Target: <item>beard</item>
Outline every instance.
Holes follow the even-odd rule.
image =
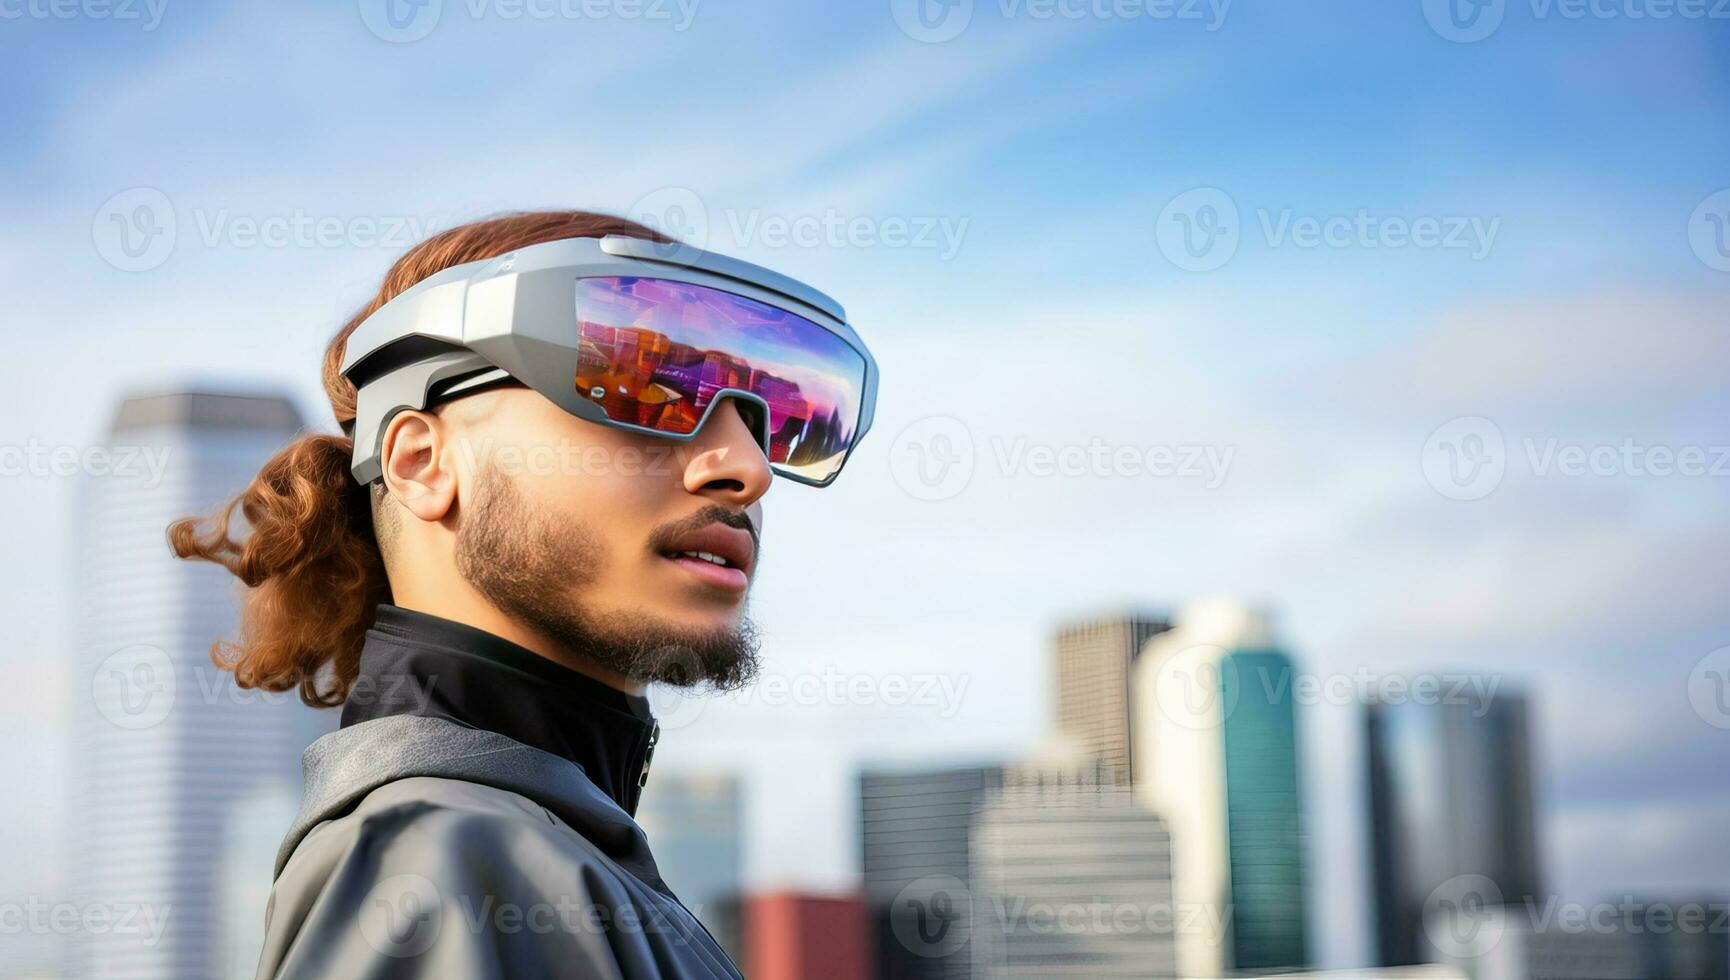
[[[605,559],[605,544],[589,525],[537,511],[509,478],[489,467],[480,477],[475,501],[461,521],[455,540],[456,570],[500,611],[584,659],[638,682],[666,684],[686,688],[704,685],[719,691],[736,690],[756,678],[760,639],[753,622],[742,616],[736,625],[715,630],[686,628],[644,612],[600,612],[587,608],[579,597],[584,587],[595,580]]]

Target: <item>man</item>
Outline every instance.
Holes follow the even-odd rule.
[[[243,686],[299,691],[307,703],[343,707],[342,727],[305,752],[306,800],[279,853],[259,977],[734,977],[728,957],[662,880],[633,814],[660,734],[643,695],[648,682],[730,689],[753,678],[757,646],[745,602],[757,561],[762,499],[774,475],[819,487],[833,480],[872,420],[876,366],[833,299],[770,271],[679,244],[631,222],[583,211],[515,214],[450,230],[415,247],[392,267],[378,293],[337,335],[326,354],[325,386],[346,436],[306,435],[284,449],[209,526],[185,519],[169,530],[179,556],[221,562],[249,586],[239,641],[212,650]],[[237,508],[248,532],[228,532]]]

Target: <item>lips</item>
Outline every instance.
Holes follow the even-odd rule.
[[[749,531],[719,523],[710,523],[699,529],[677,534],[660,549],[662,557],[669,559],[705,581],[722,587],[743,590],[748,584],[755,557],[755,542]]]

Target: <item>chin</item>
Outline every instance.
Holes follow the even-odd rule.
[[[654,611],[660,619],[681,632],[704,634],[730,633],[739,630],[743,616],[743,600],[727,604],[727,609],[716,606],[697,608],[686,606]]]

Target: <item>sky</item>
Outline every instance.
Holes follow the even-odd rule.
[[[1730,461],[1730,326],[1730,14],[1655,0],[1495,0],[1464,23],[1435,0],[1191,3],[971,0],[920,9],[898,0],[846,4],[448,0],[390,11],[378,3],[0,2],[0,274],[10,365],[0,403],[0,447],[98,443],[122,394],[187,386],[287,393],[314,427],[331,427],[316,372],[322,347],[402,250],[427,233],[507,209],[582,206],[638,216],[702,245],[795,275],[840,300],[883,369],[875,426],[835,486],[771,490],[753,611],[765,634],[766,677],[756,690],[695,706],[678,703],[657,767],[736,770],[747,779],[747,873],[752,884],[844,889],[856,870],[852,786],[859,766],[1016,759],[1038,751],[1051,731],[1050,645],[1059,623],[1119,608],[1177,612],[1200,595],[1241,595],[1270,608],[1300,671],[1318,677],[1480,671],[1531,697],[1545,881],[1570,900],[1730,887],[1730,717],[1710,686],[1730,665]],[[0,612],[14,633],[0,653],[0,761],[16,790],[0,799],[0,901],[63,888],[57,806],[74,601],[72,480],[11,471],[0,482],[10,558],[0,569]],[[1358,708],[1325,702],[1300,709],[1315,949],[1323,966],[1363,963],[1366,907]],[[810,696],[811,678],[836,678],[861,694]]]

